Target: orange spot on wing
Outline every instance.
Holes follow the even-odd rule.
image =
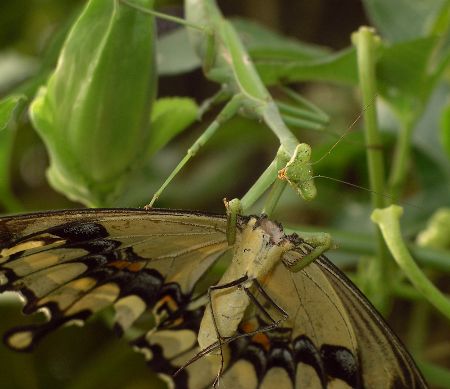
[[[270,347],[270,340],[268,336],[264,333],[261,332],[256,334],[252,337],[252,341],[255,343],[259,344],[267,351],[269,351]]]
[[[270,338],[263,332],[259,332],[261,333],[257,333],[251,337],[252,342],[259,344],[267,351],[270,349]],[[250,333],[256,331],[257,331],[258,327],[252,322],[245,322],[241,324],[240,329],[245,333]]]
[[[120,260],[118,261],[116,261],[109,263],[109,266],[114,267],[118,269],[122,269],[126,268],[129,264],[129,262]]]
[[[137,272],[141,270],[144,266],[144,263],[140,262],[130,262],[123,260],[120,260],[109,263],[109,266],[114,267],[121,270],[126,269],[133,272]]]
[[[256,330],[256,327],[254,323],[248,321],[241,324],[240,328],[244,333],[248,333],[252,332]]]
[[[128,265],[127,269],[133,272],[137,272],[141,270],[144,266],[145,264],[142,262],[134,262]]]

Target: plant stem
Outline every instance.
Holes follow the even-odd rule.
[[[392,205],[384,209],[376,209],[372,214],[371,218],[379,227],[388,246],[390,251],[397,263],[411,282],[423,296],[427,300],[439,311],[450,320],[450,300],[437,289],[426,276],[417,265],[409,253],[403,241],[400,229],[399,219],[403,212],[402,208],[396,205]]]
[[[405,180],[409,160],[411,139],[414,120],[405,120],[400,131],[398,140],[396,146],[392,163],[392,166],[389,178],[389,192],[392,199],[391,203],[397,203]]]
[[[409,322],[410,323],[407,335],[407,341],[408,349],[415,355],[420,355],[426,344],[428,332],[431,306],[422,300],[417,302],[413,305]]]
[[[381,144],[381,137],[378,129],[377,120],[377,114],[375,100],[377,94],[375,73],[376,49],[379,43],[379,39],[371,29],[367,27],[361,27],[358,31],[352,35],[353,44],[356,46],[359,78],[359,82],[362,94],[363,104],[366,108],[364,112],[365,132],[364,130],[367,150],[367,160],[372,202],[373,208],[382,208],[385,204],[384,175],[383,158]],[[381,234],[377,230],[377,262],[372,280],[371,291],[367,291],[371,296],[372,300],[382,311],[386,305],[387,295],[389,292],[389,268],[390,264],[386,247]]]

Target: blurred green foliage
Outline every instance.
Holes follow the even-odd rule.
[[[357,121],[342,141],[328,154],[332,146],[364,109],[359,103],[358,78],[354,49],[350,46],[350,33],[363,24],[371,24],[378,30],[383,42],[376,65],[380,102],[378,107],[389,181],[388,201],[393,192],[407,212],[402,220],[404,233],[411,240],[427,227],[427,222],[435,211],[450,205],[450,69],[450,1],[430,0],[425,7],[421,0],[394,2],[387,0],[309,2],[265,0],[265,7],[258,6],[259,0],[219,2],[226,16],[240,16],[232,19],[260,74],[274,97],[282,96],[278,85],[287,83],[330,115],[330,124],[324,132],[291,128],[299,139],[312,145],[314,168],[318,174],[367,188],[366,150],[361,132],[362,122]],[[21,1],[0,4],[0,93],[3,98],[0,102],[0,203],[3,213],[82,206],[51,190],[45,178],[48,158],[44,145],[31,125],[27,113],[28,106],[55,66],[64,39],[85,1]],[[200,69],[201,64],[187,40],[186,31],[159,21],[158,54],[159,93],[151,117],[151,141],[141,169],[131,175],[126,188],[115,201],[114,206],[143,206],[192,144],[219,111],[215,108],[193,125],[199,104],[217,91],[218,86],[204,79]],[[16,355],[0,345],[0,388],[132,388],[156,387],[154,375],[146,368],[142,357],[133,353],[124,340],[116,341],[101,317],[82,330],[66,328],[50,335],[32,355]],[[222,198],[242,197],[270,162],[279,145],[270,131],[254,121],[238,116],[224,125],[199,154],[170,185],[157,204],[161,207],[223,211]],[[365,259],[374,255],[370,192],[330,180],[317,179],[318,196],[311,204],[300,200],[292,190],[286,190],[276,210],[275,218],[295,228],[315,228],[331,232],[340,247],[332,256],[338,264],[355,267],[362,255]],[[415,295],[401,290],[390,321],[413,352],[426,362],[422,366],[431,384],[443,388],[449,370],[436,370],[436,364],[450,368],[448,322],[432,310],[423,308],[424,303]],[[442,248],[426,249],[415,246],[417,260],[444,292],[448,292],[450,254]],[[24,321],[17,308],[17,301],[8,298],[0,300],[0,332]],[[158,10],[180,14],[178,3],[158,1]],[[263,204],[256,204],[253,212],[259,212]],[[392,155],[401,156],[400,165]]]

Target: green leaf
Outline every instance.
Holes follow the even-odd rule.
[[[393,45],[383,49],[377,68],[377,74],[379,81],[379,87],[383,88],[383,94],[392,99],[400,95],[409,95],[414,98],[420,97],[428,92],[427,81],[427,68],[429,60],[436,43],[436,37],[427,37],[413,40],[406,42]]]
[[[334,54],[326,48],[301,42],[297,40],[280,35],[256,23],[242,19],[235,19],[233,23],[254,62],[261,77],[266,84],[275,84],[281,82],[312,80],[330,81],[349,84],[356,84],[357,78],[354,50],[349,49]]]
[[[169,33],[158,39],[157,44],[157,62],[158,74],[161,76],[174,75],[189,72],[198,68],[201,66],[201,60],[195,52],[188,38],[188,34],[185,28],[180,28]]]
[[[192,124],[196,119],[198,115],[198,107],[194,100],[189,98],[174,97],[158,99],[155,103],[151,119],[152,135],[148,149],[148,154],[152,155],[167,144],[172,139],[178,134]]]
[[[377,75],[379,92],[397,112],[403,115],[421,105],[423,100],[427,98],[434,84],[430,82],[428,75],[428,67],[429,61],[437,42],[436,37],[429,37],[396,44],[380,49],[380,57],[377,64]],[[311,59],[301,60],[282,59],[266,60],[255,58],[255,63],[260,74],[266,84],[306,81],[323,81],[351,85],[356,85],[358,81],[355,52],[352,47],[338,52],[325,55]]]
[[[442,137],[442,128],[440,132],[440,120],[442,113],[448,106],[448,98],[450,91],[450,86],[444,83],[440,83],[428,100],[426,105],[421,113],[420,118],[415,127],[412,141],[414,145],[424,153],[439,166],[439,169],[446,173],[448,178],[450,175],[450,160],[448,157]],[[433,178],[439,177],[437,167],[427,169],[427,173]],[[418,162],[416,157],[414,160],[418,167]],[[433,186],[437,185],[436,181]],[[447,132],[450,130],[447,128]]]
[[[398,0],[394,1],[390,0],[363,0],[365,8],[372,22],[384,40],[394,43],[418,38],[426,36],[438,17],[443,8],[448,6],[448,0]]]
[[[287,37],[270,30],[256,22],[240,18],[235,18],[231,20],[234,27],[235,27],[242,41],[252,58],[256,60],[261,60],[266,59],[275,60],[279,59],[304,60],[321,57],[328,54],[330,50],[320,46],[304,43],[292,38]]]

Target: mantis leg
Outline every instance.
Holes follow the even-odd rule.
[[[327,233],[321,232],[317,232],[311,233],[303,232],[298,234],[301,239],[308,245],[308,253],[296,264],[288,269],[293,272],[297,272],[304,268],[308,265],[315,260],[326,251],[332,248],[332,242],[331,235]]]
[[[188,150],[186,155],[179,163],[171,173],[159,189],[155,193],[151,201],[145,208],[152,208],[155,202],[173,179],[184,166],[215,133],[220,126],[234,116],[237,112],[240,106],[241,100],[242,99],[240,95],[235,95],[225,106],[214,121],[210,124],[203,134],[198,138]]]
[[[222,15],[214,2],[202,1],[198,2],[186,1],[186,10],[190,11],[195,8],[197,12],[186,12],[187,20],[168,17],[194,30],[193,37],[194,46],[202,57],[203,67],[206,76],[222,85],[221,91],[203,105],[202,112],[218,101],[221,101],[234,94],[218,116],[192,146],[185,156],[154,195],[150,203],[146,208],[151,208],[165,188],[182,168],[215,133],[221,124],[228,120],[238,112],[264,122],[276,135],[286,155],[287,164],[277,169],[284,171],[278,178],[284,179],[305,199],[312,199],[316,193],[309,161],[310,147],[300,143],[287,126],[286,121],[305,128],[321,129],[328,120],[327,115],[311,103],[286,87],[284,92],[290,100],[304,108],[297,107],[288,103],[276,103],[263,83],[235,29]],[[244,207],[256,200],[256,196],[263,193],[275,179],[273,173],[274,164],[271,164],[261,178],[243,199]],[[281,182],[276,182],[265,207],[265,212],[271,213],[286,185]],[[152,10],[146,10],[126,0],[120,0],[124,4],[159,17],[167,17]]]

